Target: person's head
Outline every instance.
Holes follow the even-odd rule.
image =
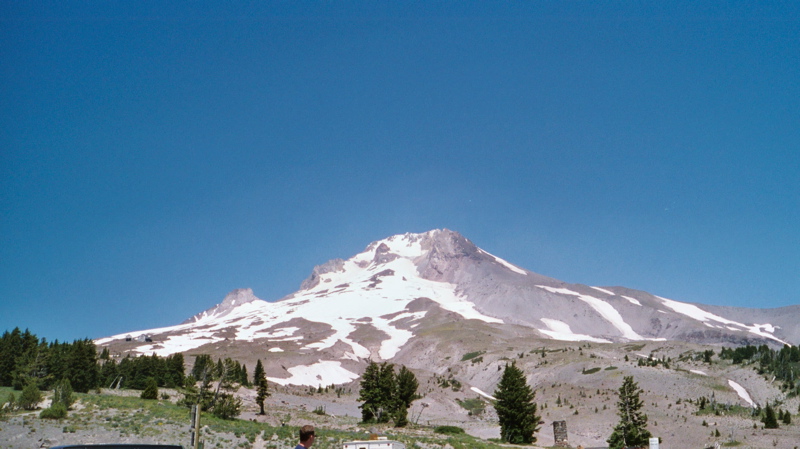
[[[314,426],[310,425],[305,425],[300,428],[299,435],[300,443],[306,448],[310,447],[314,440],[315,436],[315,431]]]

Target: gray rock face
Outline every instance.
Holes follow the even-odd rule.
[[[202,318],[210,316],[223,317],[229,314],[234,309],[239,306],[255,301],[259,300],[250,288],[245,288],[243,289],[235,289],[227,295],[221,303],[184,321],[182,324],[184,324],[196,322]]]
[[[319,284],[319,279],[322,274],[339,271],[343,270],[344,260],[336,258],[321,265],[315,266],[310,276],[301,283],[300,290],[308,290]]]

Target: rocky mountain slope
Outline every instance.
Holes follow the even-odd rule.
[[[496,387],[504,364],[516,361],[537,391],[537,402],[550,405],[543,412],[544,420],[569,419],[577,441],[590,446],[601,445],[614,421],[613,396],[624,375],[636,375],[653,407],[649,412],[662,427],[656,433],[688,445],[693,441],[711,442],[694,406],[685,401],[705,396],[738,410],[736,417],[714,419],[743,433],[754,426],[747,408],[784,398],[778,386],[746,366],[733,365],[721,360],[709,365],[701,362],[703,350],[749,343],[779,346],[800,341],[797,323],[800,306],[777,309],[747,309],[689,304],[622,287],[570,284],[525,270],[484,251],[456,232],[436,230],[425,233],[397,235],[369,244],[364,251],[348,259],[336,259],[316,267],[297,292],[272,303],[256,298],[250,289],[234,290],[219,304],[175,326],[121,334],[96,341],[117,356],[127,353],[166,355],[183,351],[190,365],[195,354],[234,358],[251,367],[260,359],[278,392],[304,386],[342,385],[351,394],[329,399],[329,411],[350,404],[339,412],[359,417],[357,402],[358,379],[368,360],[388,361],[410,367],[420,380],[422,399],[416,402],[410,415],[421,414],[434,424],[456,424],[479,436],[492,437],[499,433],[489,405],[479,417],[465,410],[465,401],[487,401]],[[639,360],[668,359],[667,365],[641,366]],[[545,442],[553,430],[544,425],[542,432]],[[796,399],[785,406],[797,411]],[[797,434],[787,429],[789,440]]]

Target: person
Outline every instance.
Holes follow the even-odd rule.
[[[299,436],[300,442],[294,449],[309,449],[315,441],[315,431],[314,426],[310,425],[305,425],[300,428],[299,432]]]

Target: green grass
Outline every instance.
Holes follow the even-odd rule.
[[[645,344],[632,344],[624,346],[624,349],[631,352],[635,351],[639,351],[643,349],[645,346]]]
[[[481,415],[485,411],[486,405],[485,401],[479,398],[472,398],[470,399],[460,400],[456,400],[460,405],[470,413],[470,415]]]
[[[720,405],[718,405],[718,409],[721,415],[723,413],[727,416],[735,416],[756,419],[752,417],[752,410],[751,408],[738,405],[733,405],[729,407]],[[709,415],[717,415],[716,411],[713,409],[711,405],[707,405],[705,409],[696,411],[696,415],[700,416]]]
[[[486,352],[484,351],[473,351],[475,352],[470,352],[462,356],[461,361],[466,361],[477,357],[480,356]]]

